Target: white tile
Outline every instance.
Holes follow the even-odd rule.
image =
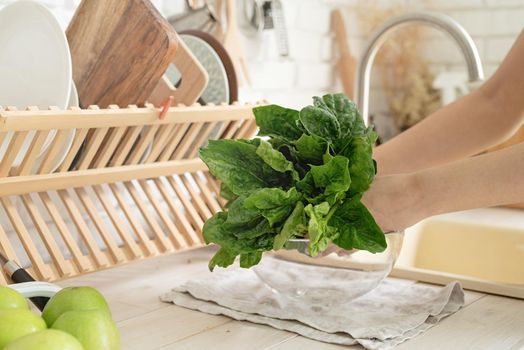
[[[255,63],[251,62],[249,66],[253,87],[257,89],[285,89],[293,87],[295,85],[296,71],[296,65],[292,62],[271,62]]]
[[[520,33],[524,25],[522,21],[524,17],[524,8],[514,9],[501,9],[501,10],[489,8],[479,10],[454,11],[449,14],[462,25],[472,35],[514,35]]]
[[[330,32],[330,14],[333,7],[327,4],[324,4],[319,1],[310,0],[308,1],[303,1],[300,6],[298,10],[298,14],[296,28],[306,31],[314,32],[324,34]]]
[[[299,63],[298,66],[297,86],[300,88],[310,88],[329,89],[334,83],[334,73],[332,64],[324,63]]]
[[[496,38],[486,39],[486,46],[485,53],[486,63],[498,63],[502,61],[509,51],[516,39],[512,37],[510,38]]]

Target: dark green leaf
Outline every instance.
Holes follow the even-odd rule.
[[[266,218],[271,226],[277,223],[284,221],[290,213],[296,203],[300,198],[300,196],[295,187],[293,187],[287,191],[277,188],[267,188],[256,191],[246,198],[244,205],[249,210],[259,213]]]
[[[234,140],[210,140],[208,146],[200,150],[200,156],[209,168],[211,173],[219,179],[236,195],[246,195],[257,189],[268,187],[275,187],[280,186],[287,181],[287,176],[274,170],[259,157],[256,152],[257,147],[247,143]]]
[[[375,174],[375,166],[372,157],[372,145],[369,137],[364,135],[364,136],[353,136],[342,154],[349,159],[349,171],[351,178],[351,188],[350,186],[351,193],[363,193],[368,189],[374,178]]]
[[[359,197],[354,197],[351,199],[347,199],[333,214],[329,221],[329,225],[335,227],[338,231],[339,235],[333,242],[346,250],[357,249],[367,250],[374,253],[384,251],[387,246],[384,233],[376,223],[372,216],[364,205],[360,201]]]
[[[237,255],[231,252],[224,248],[220,248],[215,254],[210,261],[208,265],[210,271],[213,271],[216,266],[225,267],[227,267],[233,264]]]
[[[249,268],[259,263],[262,257],[262,252],[260,251],[255,251],[257,252],[244,253],[240,255],[240,267],[245,268]]]
[[[277,137],[281,137],[287,140],[297,140],[303,133],[297,125],[297,122],[299,118],[299,112],[295,110],[281,107],[276,105],[270,105],[268,106],[256,107],[252,109],[255,116],[256,122],[260,130],[258,135]]]
[[[348,169],[349,161],[346,157],[340,156],[335,156],[326,164],[319,166],[312,166],[310,171],[316,188],[324,188],[324,194],[327,196],[338,193],[345,193],[350,187],[351,182],[349,168]]]
[[[366,128],[363,119],[358,110],[357,106],[343,94],[329,94],[322,97],[323,98],[315,97],[314,100],[314,106],[328,111],[335,115],[340,127],[340,138],[344,138],[352,135],[365,133],[364,132]]]
[[[299,157],[304,160],[312,164],[322,164],[323,160],[323,157],[327,150],[327,144],[324,140],[317,136],[304,134],[294,143]]]
[[[279,151],[274,149],[268,141],[261,140],[256,152],[265,163],[269,165],[273,169],[281,173],[290,172],[293,179],[298,180],[298,174],[294,168],[293,163],[286,159],[286,157]]]
[[[340,137],[340,125],[335,115],[328,110],[312,106],[307,106],[300,111],[300,120],[307,131],[311,134],[316,135],[327,141],[334,141]]]

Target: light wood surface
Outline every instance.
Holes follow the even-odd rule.
[[[123,340],[123,350],[186,349],[209,349],[220,350],[243,349],[299,350],[308,349],[328,350],[345,349],[363,349],[359,346],[345,347],[313,341],[291,333],[274,329],[266,326],[231,320],[222,316],[209,315],[160,302],[159,296],[179,284],[191,278],[205,277],[208,273],[207,263],[213,252],[213,248],[203,248],[195,250],[141,261],[61,281],[61,286],[90,285],[99,289],[107,298],[121,332]],[[462,349],[481,349],[520,350],[524,343],[524,301],[479,293],[466,291],[466,306],[416,338],[400,345],[397,349]]]
[[[78,91],[80,103],[84,107],[93,104],[103,107],[114,104],[124,107],[132,103],[143,105],[174,58],[177,47],[176,33],[149,0],[84,0],[79,5],[66,32],[72,56],[74,80]]]

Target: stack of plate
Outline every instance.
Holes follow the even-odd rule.
[[[35,106],[42,109],[48,109],[50,105],[64,109],[70,106],[78,106],[78,99],[72,78],[71,59],[67,40],[57,20],[47,8],[34,1],[20,0],[0,9],[0,16],[0,63],[0,106],[6,107],[12,106],[22,110],[29,106]],[[36,173],[57,131],[52,129],[41,149],[31,173]],[[73,141],[76,131],[72,130],[65,144],[56,158],[51,171],[56,170],[65,157]],[[29,132],[12,166],[20,166],[30,146],[35,133]],[[4,156],[10,143],[13,134],[8,133],[0,145],[0,162]]]

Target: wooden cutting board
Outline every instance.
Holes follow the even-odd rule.
[[[169,65],[173,61],[177,47],[176,34],[168,22],[160,14],[149,0],[83,0],[77,9],[66,32],[71,52],[73,67],[73,77],[78,90],[81,107],[97,104],[103,109],[112,103],[124,107],[132,104],[143,105],[154,89]]]

